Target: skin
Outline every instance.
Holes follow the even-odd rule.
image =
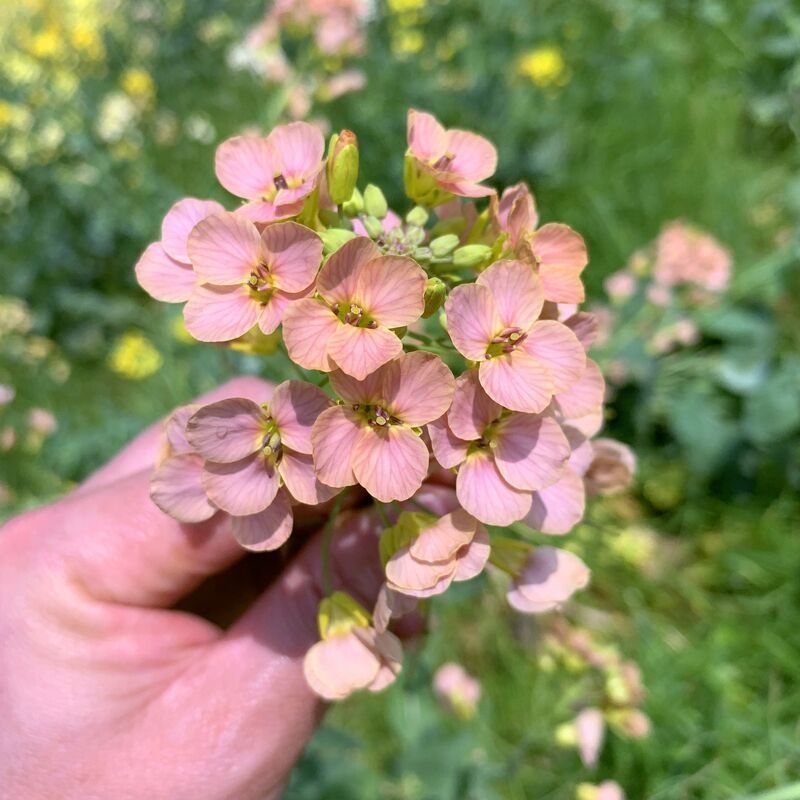
[[[306,685],[302,672],[302,656],[317,638],[316,611],[321,592],[319,520],[299,521],[292,537],[296,554],[244,555],[220,514],[202,525],[181,525],[158,510],[149,499],[149,475],[160,444],[160,425],[146,431],[68,497],[10,520],[0,533],[0,796],[24,800],[74,799],[264,800],[279,797],[292,767],[321,718],[324,707]],[[370,608],[381,582],[375,535],[347,529],[334,538],[331,561],[334,588],[345,587]],[[236,379],[198,401],[207,402],[236,395],[262,400],[267,386],[256,379]]]

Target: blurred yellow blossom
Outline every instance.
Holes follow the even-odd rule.
[[[518,74],[528,78],[536,85],[543,88],[565,85],[568,81],[568,75],[565,62],[560,48],[555,45],[545,45],[536,48],[523,55],[518,63]]]
[[[153,101],[155,94],[155,84],[151,76],[146,70],[139,68],[128,68],[122,74],[120,78],[120,85],[123,91],[129,96],[143,105],[148,105]]]
[[[427,4],[427,0],[388,0],[389,11],[396,14],[412,11],[417,11],[423,9]]]
[[[163,362],[162,356],[149,339],[139,332],[133,331],[128,331],[118,338],[108,358],[109,367],[114,372],[130,380],[141,380],[153,374],[159,370]]]
[[[397,31],[392,37],[391,42],[391,51],[397,56],[403,56],[417,54],[423,49],[425,42],[424,36],[421,31],[414,29]]]

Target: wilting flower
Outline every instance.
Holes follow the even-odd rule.
[[[612,494],[626,489],[631,483],[636,470],[636,457],[632,450],[622,442],[607,438],[599,438],[591,442],[593,454],[591,463],[584,476],[587,491],[590,495],[603,494]]]
[[[468,580],[481,573],[488,559],[490,548],[488,536],[484,528],[477,520],[462,509],[458,509],[438,519],[432,513],[404,512],[393,527],[386,529],[381,538],[381,553],[385,560],[386,582],[388,590],[421,598],[431,597],[445,592],[453,581]]]
[[[602,746],[605,734],[605,723],[602,712],[596,708],[586,708],[581,711],[574,720],[574,725],[579,755],[584,766],[591,768],[596,766]]]
[[[466,358],[479,362],[480,383],[492,399],[509,409],[536,414],[545,409],[554,395],[572,387],[584,372],[586,361],[584,349],[572,331],[560,322],[553,320],[538,320],[545,301],[541,282],[527,265],[519,261],[499,261],[480,274],[475,284],[458,285],[451,293],[445,305],[448,331],[455,346]]]
[[[350,596],[342,592],[336,592],[321,602],[318,618],[321,639],[306,653],[303,664],[305,678],[313,690],[325,700],[340,700],[357,690],[364,689],[375,692],[381,690],[393,682],[400,669],[402,661],[402,647],[399,640],[389,631],[378,632],[372,626],[368,612]]]
[[[365,381],[356,380],[339,371],[331,373],[331,386],[345,403],[322,413],[314,426],[312,437],[314,461],[319,479],[328,486],[343,487],[359,483],[374,497],[382,502],[407,499],[418,490],[428,471],[429,461],[428,448],[420,436],[420,428],[443,414],[450,405],[454,390],[454,380],[450,371],[439,358],[429,353],[415,352],[402,355],[374,372]]]
[[[189,235],[196,224],[207,217],[225,211],[217,201],[184,198],[174,204],[163,219],[161,240],[148,246],[137,263],[135,269],[137,279],[142,288],[155,299],[165,302],[184,302],[188,300],[197,282],[197,276],[193,270],[187,249]]]
[[[567,465],[571,455],[570,444],[560,425],[552,416],[507,412],[481,389],[474,370],[457,378],[455,395],[448,413],[428,426],[435,458],[443,468],[458,467],[456,490],[458,499],[464,509],[487,524],[504,525],[520,520],[545,533],[560,534],[569,531],[582,517],[585,500],[583,483],[579,475]]]
[[[330,404],[328,397],[317,387],[298,381],[287,381],[277,385],[269,402],[261,405],[244,398],[230,398],[199,408],[188,421],[185,434],[194,451],[204,458],[202,484],[212,504],[233,516],[232,527],[237,540],[248,549],[271,550],[283,544],[291,532],[293,517],[291,506],[293,500],[309,505],[315,505],[331,498],[337,492],[318,481],[311,455],[311,432],[313,423]]]
[[[561,608],[575,593],[588,585],[590,574],[589,569],[579,557],[566,550],[547,546],[537,546],[532,549],[526,562],[514,579],[507,595],[508,602],[514,609],[522,613],[535,614],[544,613]]]
[[[437,697],[447,710],[462,719],[470,719],[476,712],[481,693],[481,686],[479,681],[471,675],[458,663],[450,662],[441,666],[434,675],[433,682],[433,688]]]
[[[303,122],[294,122],[274,128],[267,137],[237,136],[223,142],[217,149],[215,167],[218,180],[230,193],[249,201],[237,211],[256,222],[267,222],[297,214],[306,198],[315,188],[324,166],[324,139],[321,132],[313,125]]]
[[[364,237],[356,237],[347,242],[331,256],[320,271],[317,281],[318,298],[307,298],[291,306],[286,315],[283,332],[288,352],[293,361],[307,369],[329,371],[337,369],[362,381],[378,368],[403,352],[402,342],[391,329],[409,325],[418,319],[424,310],[425,274],[413,260],[407,257],[383,255],[372,241]]]
[[[470,132],[456,129],[447,130],[430,114],[410,109],[407,120],[408,148],[406,162],[406,188],[410,197],[420,203],[436,205],[449,200],[451,196],[474,197],[484,197],[493,194],[494,190],[479,183],[494,174],[497,163],[497,150],[486,138]]]
[[[731,261],[730,253],[711,236],[681,221],[675,221],[664,227],[656,242],[656,257],[654,271],[654,279],[664,286],[671,286],[683,283],[691,284],[712,292],[724,291],[730,281]]]
[[[268,225],[260,234],[255,224],[239,215],[223,212],[206,218],[193,229],[189,237],[188,250],[200,283],[194,290],[184,310],[185,325],[193,336],[201,341],[228,341],[243,335],[257,324],[263,333],[270,334],[278,327],[291,303],[307,295],[313,284],[322,258],[322,242],[318,235],[305,226],[289,221]]]

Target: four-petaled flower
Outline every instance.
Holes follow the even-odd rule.
[[[558,609],[577,591],[587,587],[591,572],[579,557],[568,551],[558,548],[546,546],[534,547],[519,573],[514,579],[507,595],[507,599],[512,608],[522,613],[535,614],[544,613]]]

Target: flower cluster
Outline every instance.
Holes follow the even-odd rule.
[[[215,170],[221,185],[242,201],[229,211],[213,200],[179,200],[165,216],[160,241],[148,246],[135,268],[140,285],[158,300],[184,304],[185,327],[197,340],[239,346],[255,337],[276,336],[301,379],[285,381],[258,402],[238,397],[176,411],[166,425],[166,444],[153,478],[152,498],[163,511],[188,524],[228,513],[237,541],[251,550],[275,550],[292,534],[293,507],[332,502],[331,531],[337,531],[341,498],[370,497],[382,530],[375,551],[386,580],[372,613],[342,588],[329,586],[320,611],[320,642],[309,651],[305,664],[309,684],[324,698],[338,699],[357,689],[379,690],[395,678],[403,656],[399,641],[388,629],[393,620],[458,582],[475,578],[490,564],[509,575],[508,601],[516,611],[535,614],[558,609],[589,582],[589,568],[572,552],[530,541],[538,534],[563,536],[582,519],[587,494],[625,485],[635,465],[628,451],[590,441],[603,424],[604,380],[587,352],[598,332],[593,316],[577,310],[584,297],[581,274],[589,259],[581,236],[563,223],[540,224],[533,194],[521,183],[498,194],[486,182],[494,172],[498,156],[491,142],[472,132],[445,129],[432,115],[409,111],[404,187],[414,206],[402,218],[389,209],[383,192],[373,184],[357,189],[359,143],[350,130],[332,136],[326,153],[320,131],[304,121],[278,126],[266,136],[237,136],[218,146]],[[512,526],[503,536],[489,526]]]

